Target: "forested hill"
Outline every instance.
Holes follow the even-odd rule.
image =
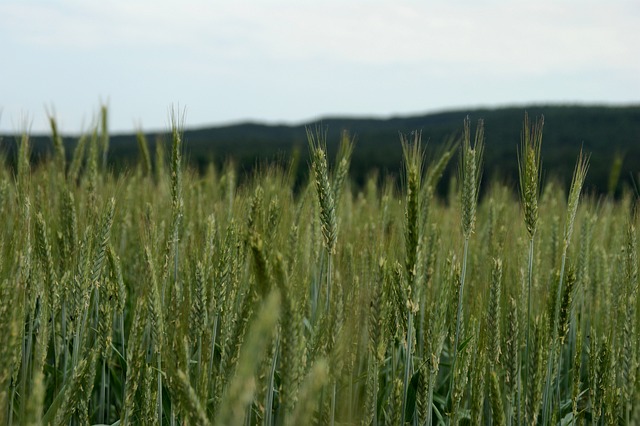
[[[377,170],[382,174],[400,174],[402,152],[398,134],[420,130],[427,147],[427,156],[449,138],[461,133],[464,118],[469,115],[475,128],[477,119],[484,119],[486,140],[484,176],[490,178],[497,177],[511,183],[517,182],[517,153],[525,110],[532,119],[542,114],[545,118],[542,152],[544,175],[558,177],[568,184],[580,147],[592,155],[586,185],[587,189],[606,192],[611,168],[617,155],[623,155],[621,182],[632,187],[632,177],[637,182],[640,170],[640,105],[620,107],[586,106],[538,106],[486,109],[463,110],[416,116],[385,119],[353,118],[326,118],[320,121],[296,125],[269,125],[252,123],[188,130],[184,133],[186,157],[192,164],[202,169],[212,161],[220,166],[228,159],[233,159],[242,173],[249,172],[257,165],[289,157],[292,152],[299,156],[299,175],[307,173],[307,153],[306,128],[320,125],[328,131],[327,143],[330,156],[334,155],[342,130],[347,130],[356,138],[356,147],[353,154],[351,172],[355,183],[362,183],[372,171]],[[137,160],[139,151],[135,135],[111,135],[109,149],[109,161],[116,170],[129,166]],[[52,145],[50,136],[32,136],[33,156],[36,161],[47,155]],[[5,135],[0,142],[10,161],[14,153],[15,137]],[[164,135],[146,134],[152,151],[157,143]],[[69,157],[78,138],[65,138]]]

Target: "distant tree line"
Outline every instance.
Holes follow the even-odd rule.
[[[410,117],[400,117],[387,119],[327,118],[319,122],[290,126],[249,123],[227,126],[184,130],[185,157],[192,166],[202,171],[211,164],[220,167],[232,160],[242,175],[250,174],[255,168],[275,163],[288,167],[292,161],[297,165],[295,172],[301,183],[308,173],[308,150],[306,129],[310,128],[315,132],[317,125],[326,130],[328,155],[333,158],[345,131],[356,141],[351,163],[351,179],[357,187],[363,185],[370,176],[399,176],[403,156],[398,134],[419,131],[427,151],[427,159],[444,143],[460,136],[464,117],[469,116],[472,121],[484,119],[486,140],[484,176],[490,179],[499,179],[515,187],[517,180],[517,153],[525,110],[532,119],[543,114],[545,119],[542,153],[544,179],[557,179],[567,188],[580,148],[592,156],[585,186],[588,192],[606,193],[613,189],[618,195],[623,187],[634,189],[640,173],[640,107],[570,106],[541,106],[464,110]],[[136,163],[140,153],[136,134],[110,135],[109,141],[108,164],[115,172],[126,170]],[[51,135],[32,135],[30,139],[34,164],[52,154],[53,148]],[[18,137],[14,135],[0,136],[0,149],[9,165],[13,165]],[[146,133],[145,137],[151,152],[167,138],[165,134]],[[80,137],[64,136],[66,155],[70,157]],[[447,178],[457,169],[456,161],[452,161],[446,174],[441,192],[446,191]],[[619,181],[612,189],[611,174],[619,174]]]

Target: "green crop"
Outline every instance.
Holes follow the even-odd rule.
[[[359,188],[347,178],[354,140],[345,132],[336,160],[327,156],[325,130],[309,130],[309,181],[299,186],[291,170],[269,165],[243,180],[232,164],[200,174],[184,166],[185,151],[180,117],[173,116],[170,149],[158,144],[154,156],[141,133],[139,163],[118,176],[109,170],[106,110],[102,110],[99,128],[79,140],[69,159],[52,117],[52,158],[31,167],[28,134],[21,136],[14,168],[0,164],[0,425],[154,424],[159,425],[456,424],[634,424],[640,422],[638,273],[636,197],[627,190],[619,200],[582,194],[590,159],[576,149],[577,163],[571,184],[542,180],[542,118],[533,124],[525,117],[519,154],[519,189],[483,179],[483,149],[491,144],[491,135],[479,121],[473,142],[470,122],[465,120],[461,140],[449,140],[433,155],[417,133],[402,137],[398,145],[404,156],[401,188],[374,175]],[[460,162],[447,199],[439,199],[435,187],[459,148]]]

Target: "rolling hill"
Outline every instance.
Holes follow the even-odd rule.
[[[546,177],[553,176],[568,184],[578,152],[582,148],[592,156],[586,186],[589,191],[606,192],[610,171],[616,155],[623,155],[621,179],[626,185],[633,186],[640,170],[640,106],[540,106],[462,110],[407,117],[393,117],[388,119],[327,117],[319,121],[294,125],[273,125],[252,123],[184,130],[186,157],[194,167],[203,169],[211,162],[219,166],[232,158],[242,173],[248,173],[257,165],[288,158],[295,151],[300,157],[298,175],[302,178],[307,172],[307,154],[306,127],[314,128],[319,125],[327,130],[327,144],[330,157],[336,151],[342,131],[347,130],[356,138],[356,147],[352,157],[351,177],[358,184],[362,184],[374,169],[382,175],[389,174],[398,175],[401,168],[401,149],[398,134],[421,130],[423,142],[427,145],[427,155],[446,139],[460,134],[464,118],[468,115],[475,125],[477,119],[484,119],[486,140],[484,176],[497,177],[511,183],[517,182],[517,149],[525,110],[532,118],[544,114],[545,125],[542,149],[543,165]],[[135,162],[139,153],[135,134],[121,134],[110,136],[109,161],[114,170],[122,170]],[[32,135],[33,161],[45,158],[51,150],[51,137],[46,135]],[[0,144],[11,164],[15,150],[15,136],[5,134]],[[163,139],[163,134],[146,134],[151,150]],[[64,137],[69,157],[77,141],[77,137]]]

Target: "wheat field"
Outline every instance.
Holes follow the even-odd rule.
[[[638,276],[636,193],[626,190],[620,199],[582,193],[590,158],[577,150],[573,182],[542,181],[543,120],[524,120],[518,159],[520,178],[516,188],[483,179],[483,149],[492,142],[481,123],[461,122],[462,136],[426,154],[418,133],[403,136],[397,146],[404,154],[401,184],[374,176],[362,187],[354,187],[347,176],[354,140],[345,133],[336,158],[327,159],[325,130],[309,129],[309,181],[296,188],[290,167],[265,166],[244,179],[232,164],[200,174],[184,165],[181,121],[173,117],[170,146],[151,152],[141,135],[139,164],[118,175],[109,170],[106,119],[67,153],[52,119],[53,156],[36,166],[29,162],[29,135],[22,136],[13,166],[4,158],[0,166],[0,421],[7,425],[172,425],[459,425],[527,425],[636,424],[640,422]],[[449,163],[459,170],[444,198],[435,191]]]

